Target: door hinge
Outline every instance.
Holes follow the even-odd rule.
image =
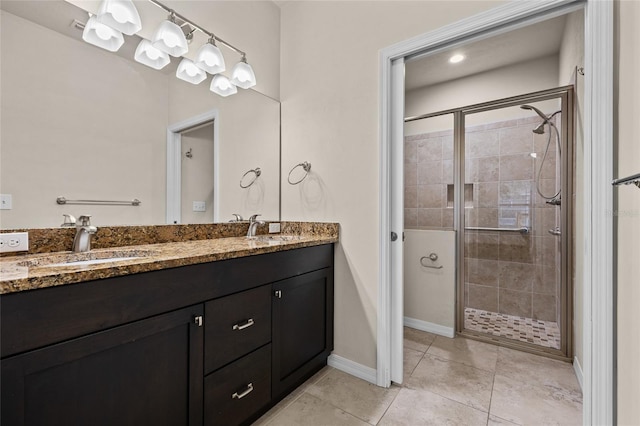
[[[202,327],[203,323],[203,316],[199,315],[201,316],[195,316],[194,318],[194,322],[198,327]]]

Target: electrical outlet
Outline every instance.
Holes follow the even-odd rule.
[[[12,208],[12,195],[10,194],[0,194],[0,210],[11,210]]]
[[[281,224],[279,223],[269,223],[269,233],[280,233],[281,231]]]
[[[193,211],[196,212],[205,212],[206,210],[206,202],[204,201],[193,201]]]
[[[4,233],[0,234],[0,252],[9,252],[28,251],[29,247],[29,241],[27,232],[19,232],[17,233]]]

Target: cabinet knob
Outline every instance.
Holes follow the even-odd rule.
[[[282,298],[282,291],[280,290],[276,290],[274,293],[275,297],[280,298]]]
[[[194,322],[198,327],[202,327],[203,323],[203,316],[195,316],[194,318]]]

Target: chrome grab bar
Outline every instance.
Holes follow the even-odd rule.
[[[420,264],[424,267],[435,269],[442,269],[443,267],[442,265],[438,266],[434,266],[429,264],[425,264],[423,260],[429,260],[433,262],[437,261],[438,257],[439,256],[435,253],[430,253],[430,255],[428,256],[424,256],[420,258]]]
[[[623,185],[634,184],[638,187],[640,188],[640,173],[633,175],[624,178],[616,179],[612,181],[612,185],[616,186]]]
[[[484,231],[488,231],[511,232],[518,232],[522,234],[529,234],[530,232],[530,228],[528,227],[512,228],[502,228],[480,227],[465,227],[465,230]]]
[[[139,199],[134,199],[130,201],[124,201],[102,200],[69,200],[61,196],[56,199],[57,204],[61,205],[68,204],[76,204],[99,205],[125,205],[138,206],[142,203]]]

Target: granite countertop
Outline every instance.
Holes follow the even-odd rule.
[[[339,242],[337,235],[302,234],[295,236],[293,240],[279,241],[250,240],[245,237],[232,237],[179,242],[174,242],[96,249],[86,253],[58,252],[6,257],[0,258],[0,295],[88,281],[196,264],[294,249]],[[93,261],[107,258],[124,258],[115,262],[109,261],[102,263],[53,266],[55,264],[71,260],[76,261]]]

